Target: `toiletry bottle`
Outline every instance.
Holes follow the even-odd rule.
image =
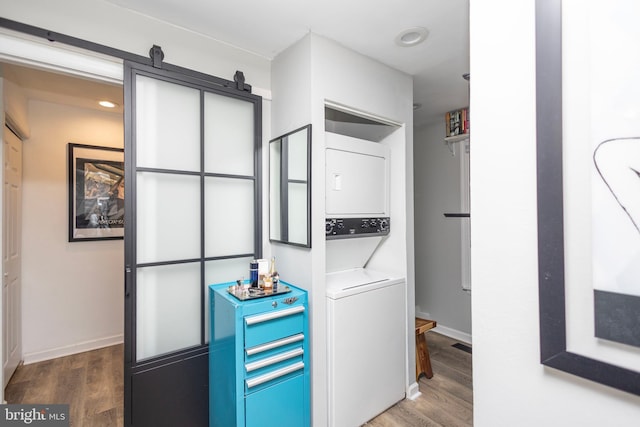
[[[264,275],[262,284],[262,288],[266,291],[268,292],[272,292],[273,288],[273,285],[271,277],[268,275]]]
[[[253,288],[257,288],[258,286],[258,264],[257,260],[252,260],[250,263],[250,279],[251,287]]]
[[[271,262],[270,270],[269,274],[272,280],[272,287],[274,292],[278,290],[277,289],[279,281],[279,275],[276,269],[275,262],[275,257],[272,257]]]

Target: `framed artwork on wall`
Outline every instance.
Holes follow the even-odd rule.
[[[117,239],[123,239],[124,233],[124,149],[69,143],[68,148],[69,225],[68,236],[69,242]]]
[[[633,394],[640,395],[640,252],[640,107],[636,106],[640,91],[637,76],[640,71],[640,54],[633,44],[640,36],[637,20],[640,14],[634,0],[588,1],[536,0],[537,184],[540,340],[541,364]]]

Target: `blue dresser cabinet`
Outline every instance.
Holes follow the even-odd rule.
[[[292,290],[288,293],[245,300],[240,300],[226,290],[235,283],[210,285],[211,331],[209,362],[209,427],[304,427],[310,425],[310,406],[308,316],[307,292],[282,281],[280,286],[287,286]]]

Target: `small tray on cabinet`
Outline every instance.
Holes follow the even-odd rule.
[[[228,294],[229,293],[238,299],[242,301],[250,300],[272,296],[283,294],[291,292],[291,288],[285,285],[279,284],[276,290],[267,290],[260,288],[238,288],[236,285],[227,287]]]

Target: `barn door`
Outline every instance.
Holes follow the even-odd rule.
[[[125,426],[206,426],[208,421],[208,285],[246,276],[250,260],[261,255],[260,163],[261,133],[261,98],[248,92],[241,73],[237,73],[235,83],[157,63],[154,67],[125,62],[125,193],[126,207],[125,232]]]

